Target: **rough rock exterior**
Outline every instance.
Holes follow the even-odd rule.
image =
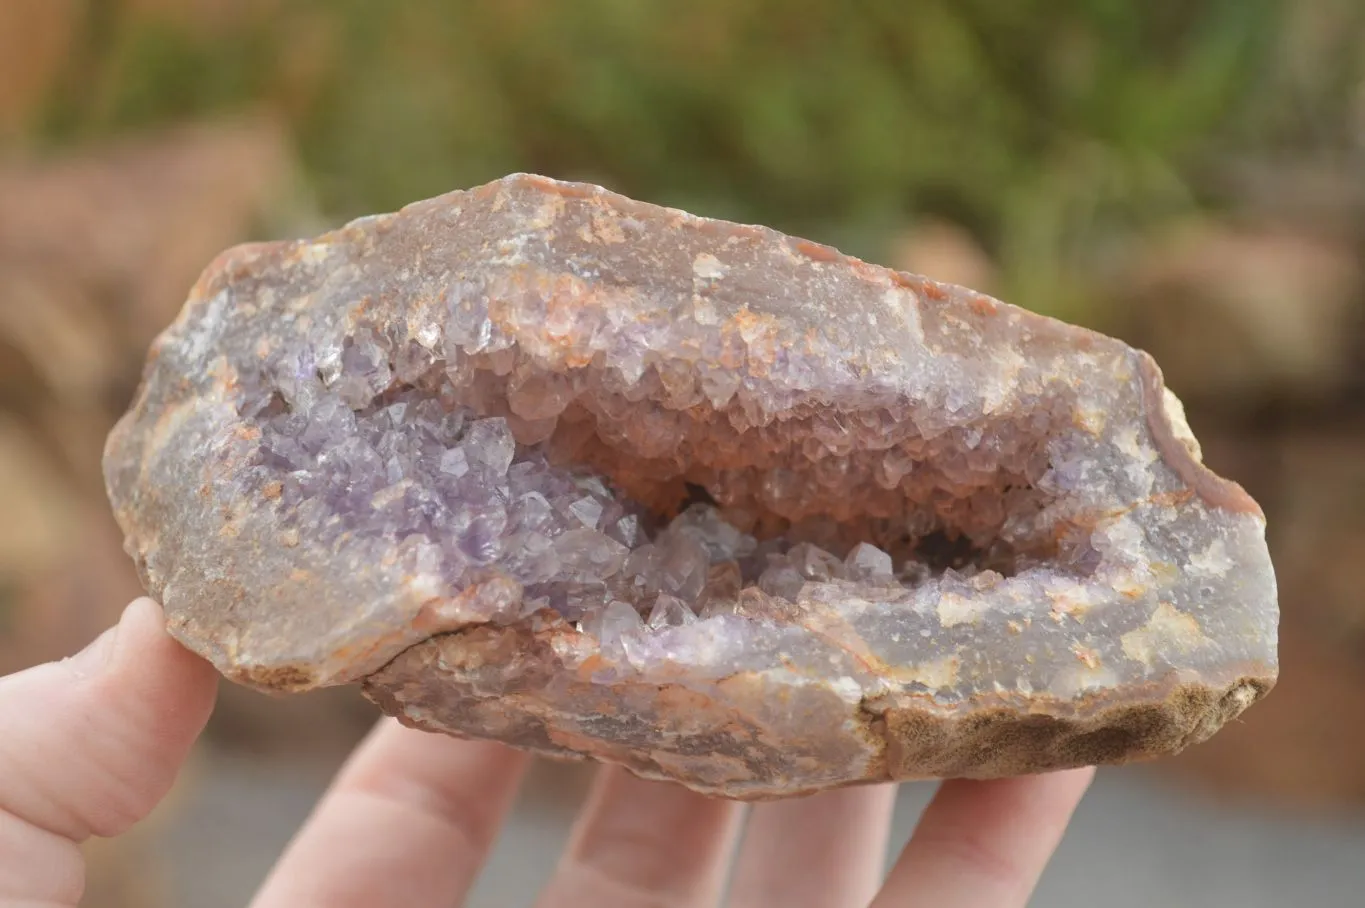
[[[517,174],[304,241],[234,248],[207,269],[177,322],[156,342],[136,404],[110,437],[104,465],[112,502],[148,590],[165,604],[174,634],[236,681],[281,692],[356,681],[387,711],[423,728],[501,740],[543,753],[597,758],[724,796],[767,799],[887,777],[997,776],[1156,756],[1204,739],[1268,691],[1276,678],[1277,590],[1257,504],[1210,471],[1151,358],[1101,335],[1036,316],[970,291],[869,265],[807,241],[631,201],[598,188]]]

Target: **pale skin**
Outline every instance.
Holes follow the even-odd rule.
[[[729,878],[729,906],[1004,908],[1024,906],[1092,776],[1089,769],[993,782],[944,783],[888,875],[882,866],[894,799],[894,786],[866,786],[753,807],[701,797],[676,785],[642,781],[618,769],[602,769],[537,908],[689,908],[716,905]],[[142,598],[128,607],[119,624],[75,657],[0,678],[0,907],[47,908],[78,905],[86,872],[78,844],[91,836],[117,836],[144,818],[166,794],[213,708],[217,673],[166,635],[162,612],[154,602]],[[496,837],[528,759],[500,745],[468,742],[417,732],[385,719],[360,745],[265,881],[253,908],[412,908],[461,905]]]

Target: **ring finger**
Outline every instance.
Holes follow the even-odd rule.
[[[881,883],[897,786],[885,784],[841,789],[800,799],[755,806],[749,819],[731,887],[731,908],[755,908],[778,905],[794,908],[861,908],[871,901]]]

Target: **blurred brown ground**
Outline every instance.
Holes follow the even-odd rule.
[[[339,66],[341,25],[313,9],[295,10],[278,24],[298,52],[273,67],[264,105],[190,105],[170,122],[77,134],[55,151],[33,137],[72,86],[102,86],[83,102],[98,121],[115,89],[85,70],[115,64],[82,56],[99,28],[147,21],[191,35],[241,40],[282,5],[270,2],[140,0],[97,7],[70,0],[6,0],[0,4],[0,495],[8,519],[0,522],[0,674],[69,653],[97,634],[139,590],[104,500],[98,462],[103,438],[133,392],[148,343],[175,315],[200,269],[222,248],[249,239],[309,232],[343,215],[315,210],[300,150],[302,122],[321,116],[327,73]],[[1159,766],[1174,779],[1208,793],[1320,811],[1359,811],[1365,804],[1365,432],[1365,188],[1362,157],[1309,150],[1276,159],[1277,150],[1222,158],[1213,184],[1232,204],[1183,208],[1060,265],[1057,287],[1085,287],[1084,321],[1150,349],[1185,402],[1211,467],[1243,483],[1266,507],[1283,604],[1282,680],[1273,695],[1211,741]],[[215,752],[249,754],[254,760],[333,764],[373,719],[371,709],[350,689],[276,701],[226,686],[206,746]],[[1005,243],[973,223],[935,211],[878,229],[886,263],[1003,294],[1030,285]],[[152,845],[159,825],[177,822],[174,800],[145,833],[92,846],[91,906],[169,905]],[[1291,66],[1307,71],[1352,20],[1349,4],[1317,3],[1284,30]],[[532,788],[532,800],[574,799],[581,787],[582,770],[545,768]],[[541,155],[559,139],[548,119],[530,140]],[[728,40],[718,24],[698,46],[719,58]],[[375,161],[377,186],[392,187],[394,162]],[[519,3],[500,26],[511,31],[535,4]],[[1354,102],[1365,125],[1365,78]],[[379,147],[347,154],[384,158]]]

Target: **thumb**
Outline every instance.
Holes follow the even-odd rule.
[[[166,793],[212,710],[217,677],[212,667],[183,648],[165,633],[163,613],[151,599],[138,599],[126,609],[119,623],[75,657],[0,678],[0,844],[0,902],[9,894],[32,898],[55,890],[36,875],[70,870],[69,845],[95,835],[116,835],[147,815]]]

